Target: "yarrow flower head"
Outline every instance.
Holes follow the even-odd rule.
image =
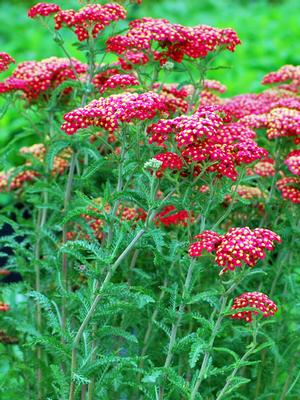
[[[291,172],[295,175],[300,175],[300,149],[296,149],[298,150],[293,150],[293,151],[289,153],[284,162],[288,167]]]
[[[209,90],[211,91],[215,91],[220,93],[224,93],[227,89],[227,87],[220,82],[216,80],[211,80],[205,79],[203,83],[203,89]]]
[[[201,90],[199,102],[201,106],[205,106],[217,104],[223,104],[224,100],[222,99],[216,94],[214,92],[220,93],[224,93],[227,89],[225,85],[222,85],[219,81],[213,80],[204,80],[202,90]]]
[[[161,120],[149,126],[147,131],[150,136],[149,143],[155,143],[162,145],[169,140],[169,137],[175,136],[175,140],[182,156],[188,164],[195,163],[209,162],[212,164],[208,168],[208,172],[216,172],[221,176],[226,176],[232,180],[236,180],[237,176],[236,166],[244,163],[248,164],[267,155],[266,151],[257,145],[253,138],[257,135],[253,131],[239,123],[226,123],[226,116],[222,117],[220,106],[208,106],[206,107],[200,107],[198,111],[190,116],[183,115],[172,119]]]
[[[86,106],[72,111],[64,115],[65,122],[61,128],[67,135],[72,135],[80,129],[87,128],[90,126],[98,126],[108,131],[113,132],[119,128],[121,123],[129,123],[138,120],[142,120],[153,119],[156,115],[160,115],[167,112],[168,110],[163,98],[159,94],[152,92],[141,93],[143,94],[129,93],[124,93],[94,100]]]
[[[34,18],[38,16],[45,17],[51,14],[57,13],[57,12],[61,10],[60,6],[56,4],[52,3],[37,3],[37,4],[30,8],[28,12],[28,16],[31,18]]]
[[[167,206],[159,213],[154,217],[154,223],[157,225],[163,224],[165,227],[174,226],[174,225],[179,226],[186,227],[190,221],[190,223],[194,223],[194,217],[186,210],[177,210],[175,206],[171,205]]]
[[[189,255],[192,257],[197,257],[201,256],[204,249],[209,252],[215,252],[215,260],[217,264],[223,268],[222,273],[223,273],[229,270],[233,270],[237,267],[241,267],[243,263],[251,267],[255,266],[259,260],[265,258],[265,250],[274,250],[274,241],[281,242],[281,238],[276,234],[268,229],[256,228],[253,230],[247,227],[244,228],[232,228],[224,235],[219,235],[215,232],[211,231],[207,231],[195,236],[197,242],[191,244],[189,248]]]
[[[266,128],[266,134],[269,139],[273,139],[279,137],[300,136],[300,110],[291,108],[283,107],[273,108],[268,114],[251,115],[243,117],[240,121],[241,122],[249,127],[257,129],[262,128]]]
[[[70,59],[52,57],[41,61],[27,61],[20,63],[10,77],[0,84],[0,93],[22,90],[29,101],[37,98],[41,95],[46,93],[50,89],[54,89],[66,80],[76,80],[76,73],[79,74],[86,72],[87,66],[75,59]],[[69,91],[66,88],[65,93]]]
[[[266,295],[262,293],[258,292],[247,292],[235,298],[231,309],[238,311],[230,316],[234,319],[243,319],[247,322],[252,322],[254,315],[261,315],[265,318],[274,316],[278,309],[275,303]],[[249,310],[239,311],[239,309],[243,309],[246,308],[250,308],[254,310]]]
[[[15,63],[15,60],[8,54],[4,52],[0,52],[0,72],[2,72],[8,69],[8,68],[11,63]]]
[[[300,181],[299,177],[285,177],[279,180],[278,180],[276,184],[278,189],[281,193],[282,197],[286,200],[290,201],[295,204],[300,204]]]
[[[255,126],[255,121],[258,129],[261,123],[258,115],[269,113],[272,109],[281,107],[292,108],[297,108],[299,105],[299,101],[291,92],[275,89],[277,90],[267,90],[258,94],[246,94],[238,95],[228,99],[223,99],[223,106],[224,112],[228,113],[238,120],[244,117],[249,116],[244,121],[252,121],[253,128]],[[263,121],[265,121],[264,117]]]
[[[289,81],[293,84],[300,86],[300,66],[287,65],[283,65],[278,71],[269,73],[263,78],[262,83],[265,84],[269,84],[280,83]]]
[[[135,76],[127,74],[116,74],[111,76],[106,80],[106,81],[100,88],[100,93],[103,93],[108,90],[121,89],[123,89],[127,87],[136,86],[140,86],[139,82]]]
[[[118,35],[107,40],[107,50],[115,53],[121,55],[128,51],[135,52],[145,52],[148,57],[158,61],[163,64],[170,60],[181,62],[184,57],[193,58],[193,59],[206,57],[208,53],[214,51],[221,46],[231,51],[233,51],[240,42],[235,32],[231,29],[219,29],[203,25],[197,26],[192,28],[183,26],[178,24],[172,24],[166,19],[143,18],[130,22],[128,34],[122,35]],[[157,50],[152,50],[152,44],[156,44]]]
[[[113,22],[126,18],[126,10],[119,4],[88,4],[78,11],[72,10],[60,10],[55,16],[55,29],[59,30],[64,26],[73,29],[79,41],[83,41],[89,39],[91,31],[92,38],[96,38],[99,32],[103,30]]]
[[[176,172],[181,170],[183,166],[183,162],[181,158],[176,154],[171,152],[164,152],[166,153],[161,153],[154,156],[155,159],[161,162],[161,165],[159,170],[158,170],[156,174],[159,177],[163,175],[162,171],[166,169],[168,169],[172,170]]]

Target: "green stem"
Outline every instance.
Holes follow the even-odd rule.
[[[234,203],[236,198],[238,194],[238,187],[243,178],[244,174],[245,171],[243,170],[239,176],[233,192],[232,199],[231,203],[230,204],[226,211],[217,221],[213,226],[211,229],[211,230],[215,230],[227,217],[231,212],[234,206]]]
[[[168,368],[171,364],[173,357],[173,350],[175,342],[176,342],[177,332],[181,322],[185,306],[184,302],[189,291],[191,283],[193,270],[195,262],[196,261],[192,260],[189,266],[186,277],[183,289],[181,300],[178,311],[178,315],[177,320],[173,323],[169,342],[167,356],[164,364],[164,368]],[[159,400],[163,399],[164,393],[164,388],[162,385],[159,390]]]
[[[241,364],[249,358],[256,348],[257,342],[256,338],[257,336],[257,329],[255,325],[253,335],[253,340],[251,344],[250,345],[249,349],[243,356],[239,361],[234,369],[230,375],[226,380],[226,383],[220,392],[216,400],[220,400],[223,398],[231,384],[238,371],[240,368]],[[255,322],[252,323],[255,324]]]
[[[201,384],[205,376],[210,357],[210,353],[213,347],[215,339],[219,331],[222,321],[224,317],[224,312],[226,308],[227,301],[230,294],[235,288],[237,285],[237,283],[233,283],[230,288],[226,291],[224,295],[221,296],[221,305],[218,317],[213,329],[209,342],[208,349],[204,354],[204,356],[200,370],[191,394],[190,400],[194,400]]]
[[[116,270],[123,260],[143,235],[146,232],[145,229],[141,229],[135,237],[118,258],[108,271],[108,272],[100,288],[99,292],[94,299],[94,300],[74,339],[73,345],[71,367],[71,382],[69,396],[69,400],[74,400],[75,390],[75,383],[73,377],[75,371],[77,367],[77,349],[81,339],[84,331],[95,312],[98,304],[102,296],[101,294],[107,285],[110,281]],[[98,283],[95,292],[97,291],[99,286],[99,281]]]

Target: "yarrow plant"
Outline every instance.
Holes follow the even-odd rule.
[[[0,224],[7,233],[0,238],[3,263],[0,273],[3,290],[0,299],[0,348],[5,361],[3,398],[90,400],[120,399],[133,400],[168,400],[299,398],[296,387],[298,380],[297,363],[288,364],[289,356],[297,354],[300,343],[295,334],[297,327],[295,306],[299,301],[296,261],[298,248],[300,188],[300,133],[299,66],[286,65],[264,76],[262,92],[226,97],[226,86],[211,77],[221,52],[233,52],[241,42],[235,30],[201,25],[190,27],[172,23],[169,19],[131,18],[130,2],[140,5],[141,1],[102,3],[81,1],[75,9],[64,9],[56,3],[39,3],[28,9],[28,16],[37,29],[46,29],[64,56],[28,61],[14,60],[12,55],[0,51],[0,72],[6,71],[0,85],[3,114],[13,108],[19,113],[21,130],[1,152],[0,193],[4,200],[0,216]],[[71,36],[81,60],[75,58],[66,42]],[[13,150],[17,160],[12,163],[9,156]]]

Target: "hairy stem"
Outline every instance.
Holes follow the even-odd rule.
[[[123,260],[143,235],[145,233],[145,229],[141,229],[135,237],[118,258],[108,271],[106,276],[100,288],[99,292],[94,299],[94,300],[74,339],[73,345],[71,367],[71,382],[69,396],[69,400],[74,400],[75,390],[75,383],[73,380],[73,375],[77,367],[77,349],[84,331],[94,314],[98,304],[101,298],[101,294],[107,285],[110,281],[116,270]],[[97,292],[99,285],[99,281],[95,290]]]
[[[167,354],[164,365],[164,368],[168,368],[171,364],[173,356],[173,350],[177,335],[177,332],[181,322],[185,305],[184,301],[190,289],[191,282],[194,265],[194,260],[192,260],[189,266],[186,277],[183,289],[181,300],[178,311],[178,316],[175,322],[173,323],[169,342]],[[163,399],[164,393],[164,388],[162,385],[159,390],[159,400]]]

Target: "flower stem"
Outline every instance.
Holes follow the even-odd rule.
[[[241,364],[245,361],[246,361],[256,348],[256,340],[257,330],[258,329],[254,328],[253,339],[252,343],[250,345],[249,349],[243,356],[239,361],[234,369],[230,375],[226,380],[226,383],[220,392],[216,400],[221,400],[226,393],[229,386],[240,368]]]
[[[77,349],[84,331],[94,314],[98,304],[102,296],[101,294],[107,285],[110,281],[116,270],[123,260],[147,230],[141,229],[135,237],[118,258],[108,271],[108,272],[99,290],[99,292],[94,299],[94,300],[74,339],[73,345],[71,367],[71,380],[69,396],[69,400],[74,400],[75,390],[75,383],[73,380],[73,375],[77,367]],[[94,291],[97,292],[99,285],[99,280]]]
[[[173,323],[169,342],[167,355],[164,364],[164,368],[168,368],[171,364],[173,356],[173,350],[177,335],[177,332],[181,322],[185,305],[184,302],[189,291],[191,283],[193,270],[195,262],[192,260],[189,266],[184,284],[182,296],[178,311],[178,315],[177,320]],[[163,399],[164,393],[164,388],[162,385],[159,390],[159,400]]]

